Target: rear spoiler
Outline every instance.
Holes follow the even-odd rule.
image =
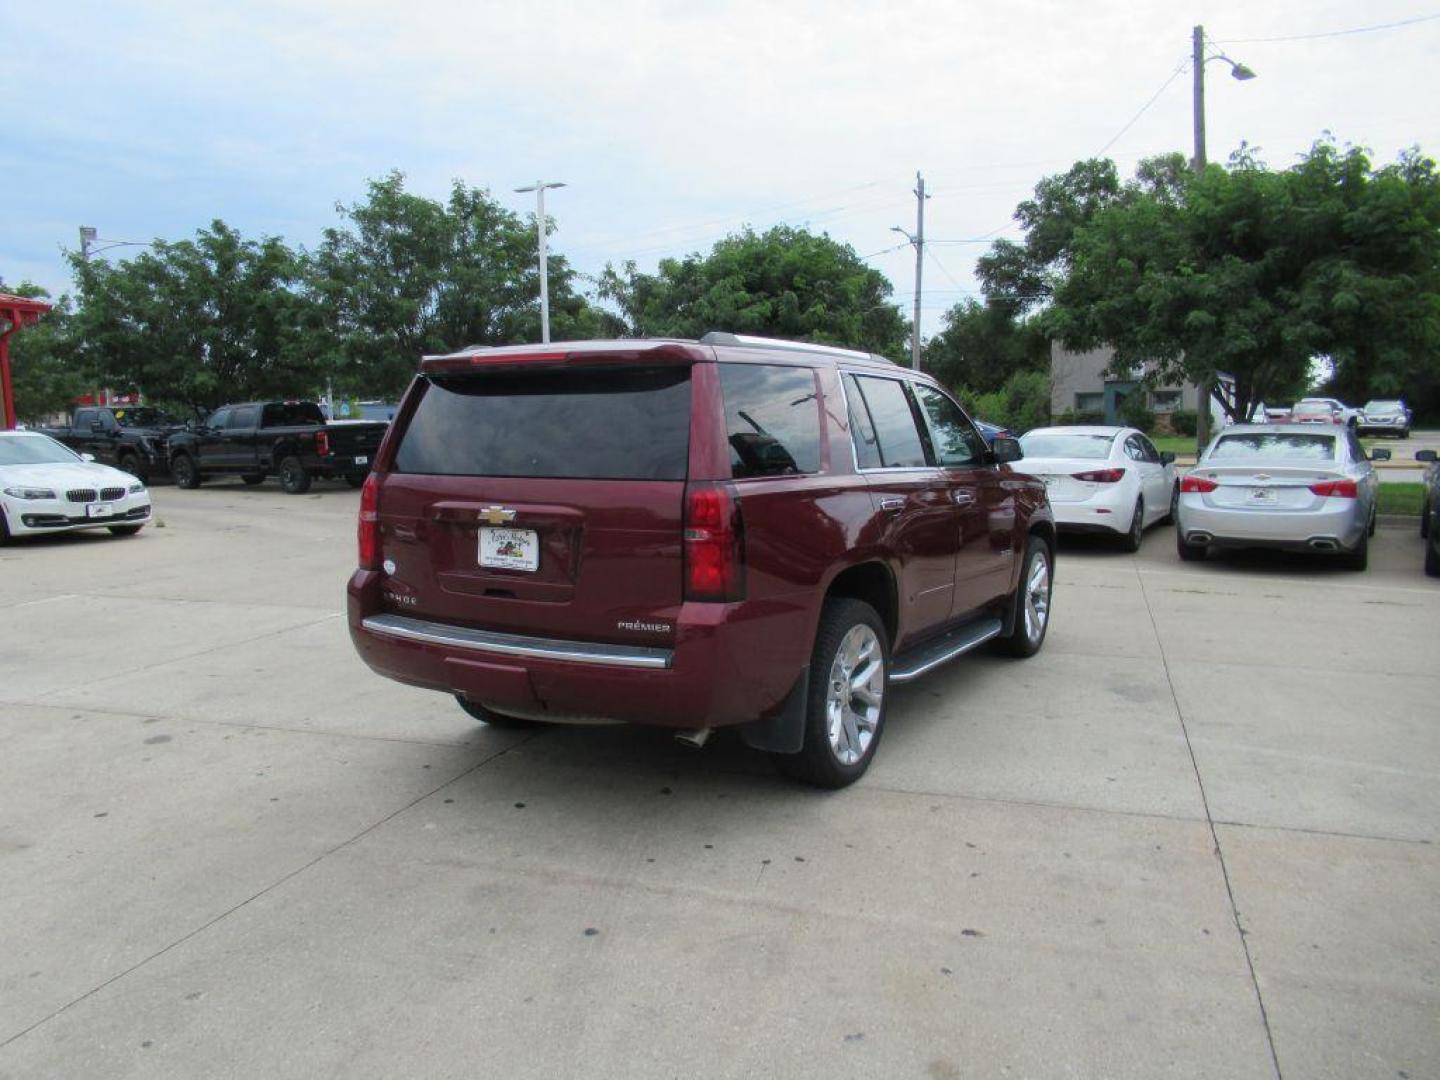
[[[423,375],[473,373],[500,368],[509,369],[539,368],[571,364],[588,366],[595,365],[649,363],[668,363],[689,364],[714,360],[714,349],[692,342],[661,340],[618,340],[468,348],[451,354],[423,356],[419,370]]]

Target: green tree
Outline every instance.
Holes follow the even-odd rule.
[[[974,417],[1006,427],[1018,434],[1022,434],[1030,429],[1047,425],[1051,422],[1050,409],[1051,385],[1048,372],[1024,370],[1014,372],[1003,385],[990,392],[976,394],[961,388],[959,395]]]
[[[1017,372],[1049,370],[1049,339],[1036,320],[1019,317],[1013,304],[1007,301],[987,298],[984,304],[970,298],[952,308],[944,315],[945,328],[924,344],[924,368],[951,387],[965,387],[973,393],[988,393],[998,390]]]
[[[339,392],[392,395],[405,388],[422,355],[465,347],[539,341],[540,333],[535,225],[497,204],[487,192],[455,182],[445,203],[406,191],[403,173],[395,172],[371,182],[365,201],[336,207],[346,224],[326,231],[310,262],[310,288],[315,319],[310,329],[315,349]],[[562,256],[550,255],[547,266],[553,340],[610,336],[619,326],[575,291],[576,275]]]
[[[897,357],[905,353],[909,324],[890,298],[894,289],[881,272],[867,266],[849,245],[800,229],[779,225],[760,235],[748,229],[717,242],[708,255],[694,253],[682,259],[663,259],[655,275],[639,273],[632,262],[621,268],[607,267],[601,279],[600,295],[617,305],[627,334],[695,338],[713,330],[833,344]]]
[[[218,218],[192,240],[170,243],[157,240],[147,251],[120,263],[71,257],[81,299],[72,324],[80,358],[92,377],[115,390],[143,392],[149,399],[206,411],[228,401],[311,392],[320,386],[319,369],[304,334],[308,303],[303,294],[303,268],[299,257],[277,238],[247,240]]]
[[[33,423],[65,410],[84,391],[86,383],[79,361],[72,325],[74,318],[72,302],[67,294],[55,302],[53,308],[37,322],[12,335],[9,344],[16,411],[21,422]],[[14,287],[6,285],[0,290],[28,298],[51,299],[48,291],[30,282],[22,282]]]

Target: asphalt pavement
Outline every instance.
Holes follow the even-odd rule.
[[[1422,576],[1420,540],[1408,529],[1381,529],[1366,573],[1263,554],[1179,564],[1170,528],[1153,529],[1137,557],[1093,541],[1067,542],[1060,555],[1052,631],[1042,654],[1028,662],[974,654],[894,694],[877,764],[852,790],[825,794],[790,786],[730,737],[689,753],[661,733],[620,727],[501,732],[478,727],[447,698],[375,677],[354,657],[341,615],[358,495],[327,483],[303,498],[231,484],[155,491],[159,522],[134,539],[76,536],[0,549],[0,1078],[457,1077],[538,1078],[763,1077],[1415,1078],[1440,1076],[1440,664],[1440,583]]]

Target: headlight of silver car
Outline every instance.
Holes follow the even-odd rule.
[[[145,487],[143,483],[136,482],[130,485],[128,489],[129,494],[139,494],[145,492]]]
[[[3,488],[4,493],[14,498],[25,500],[54,500],[55,492],[49,489],[15,486]]]

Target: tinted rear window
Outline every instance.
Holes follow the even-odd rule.
[[[1333,460],[1335,453],[1335,437],[1330,435],[1299,433],[1279,433],[1271,432],[1228,435],[1222,436],[1207,460],[1222,461],[1249,458],[1284,458],[1321,461]]]
[[[317,404],[309,402],[294,402],[268,404],[264,406],[262,427],[300,426],[325,423],[325,419],[322,411]]]
[[[885,467],[922,467],[928,464],[909,399],[900,381],[877,377],[859,376],[854,382],[860,387],[879,446],[880,457]]]
[[[547,371],[432,378],[398,448],[395,465],[398,472],[446,475],[653,480],[684,480],[687,471],[690,400],[689,370],[684,367]]]
[[[720,365],[732,475],[737,478],[818,472],[820,463],[820,429],[818,400],[814,372],[809,368],[725,363]]]

